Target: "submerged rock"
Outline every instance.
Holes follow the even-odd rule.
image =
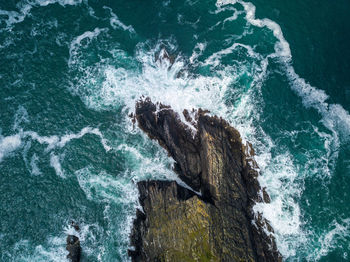
[[[73,262],[80,262],[81,252],[80,242],[78,237],[73,235],[68,235],[66,240],[67,244],[66,249],[69,253],[67,256],[68,259]]]
[[[74,221],[71,221],[70,224],[71,227],[74,228],[78,233],[80,230],[79,224]]]
[[[208,116],[205,111],[199,110],[190,116],[189,112],[184,112],[187,124],[181,121],[180,116],[169,107],[159,104],[154,104],[147,98],[137,103],[136,110],[136,118],[140,128],[167,150],[169,154],[175,161],[175,170],[179,177],[195,190],[200,192],[200,195],[179,185],[175,182],[155,181],[139,182],[140,202],[144,212],[138,210],[131,236],[131,243],[135,249],[129,253],[133,261],[282,261],[281,256],[277,250],[271,227],[266,220],[259,215],[255,218],[252,208],[255,202],[269,201],[268,195],[259,185],[257,178],[256,164],[251,155],[253,151],[251,146],[242,144],[239,132],[222,119],[217,117]]]
[[[170,67],[174,64],[175,60],[176,57],[173,55],[169,55],[168,51],[164,48],[162,48],[159,52],[155,54],[155,61],[161,63],[159,64],[163,64],[165,63]]]

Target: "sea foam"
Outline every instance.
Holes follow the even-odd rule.
[[[19,11],[15,11],[1,10],[0,8],[0,15],[4,16],[5,18],[1,18],[1,20],[0,21],[4,19],[5,22],[7,26],[6,28],[7,30],[11,29],[13,25],[19,23],[23,22],[26,17],[30,14],[31,10],[35,7],[44,7],[53,4],[60,4],[61,6],[82,4],[82,0],[40,0],[28,1],[22,0],[17,3],[16,6]]]
[[[240,3],[245,9],[247,21],[251,24],[258,27],[266,27],[270,29],[278,40],[275,45],[275,53],[268,56],[272,58],[277,57],[281,62],[291,84],[291,88],[301,97],[305,107],[314,107],[322,116],[324,125],[332,131],[342,134],[342,138],[348,140],[350,135],[350,115],[340,104],[329,104],[325,101],[328,99],[328,95],[324,91],[312,86],[304,79],[299,76],[295,71],[292,65],[292,56],[289,44],[283,34],[281,27],[275,22],[266,18],[262,19],[258,19],[255,17],[256,7],[251,3],[238,0],[228,1],[217,1],[218,5]]]
[[[59,156],[55,155],[57,154],[51,153],[50,156],[50,164],[54,169],[57,175],[61,177],[62,178],[66,178],[66,176],[63,171],[60,161]]]
[[[132,34],[136,34],[136,32],[134,28],[130,25],[128,26],[124,24],[112,10],[110,7],[104,6],[103,8],[109,11],[111,16],[110,21],[110,25],[115,29],[121,29],[125,31],[127,31]]]
[[[72,40],[70,46],[69,50],[70,58],[68,64],[71,65],[76,60],[71,60],[71,57],[77,56],[77,48],[81,48],[82,47],[82,43],[80,43],[84,40],[86,41],[86,45],[94,38],[96,38],[101,32],[105,32],[108,31],[108,28],[102,28],[104,29],[96,28],[92,31],[87,31],[80,35],[79,35]]]
[[[21,138],[19,134],[17,134],[13,135],[4,137],[0,135],[0,161],[1,163],[2,159],[12,152],[19,148],[21,144]]]
[[[84,127],[82,130],[77,133],[69,133],[62,136],[61,137],[57,135],[47,136],[40,136],[37,132],[31,131],[23,131],[19,134],[24,137],[29,137],[33,140],[37,141],[41,144],[47,144],[47,146],[46,151],[50,151],[55,148],[62,148],[68,143],[72,140],[81,138],[87,134],[93,134],[99,137],[104,148],[107,151],[111,150],[111,149],[110,145],[109,147],[106,140],[101,132],[98,128]]]

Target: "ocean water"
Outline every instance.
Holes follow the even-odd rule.
[[[211,0],[116,1],[106,0],[0,0],[0,261],[66,261],[65,239],[68,233],[78,235],[81,240],[84,261],[128,261],[129,235],[136,208],[139,206],[136,182],[145,179],[177,179],[172,170],[173,162],[157,144],[149,139],[133,124],[128,115],[134,111],[135,102],[142,96],[170,105],[177,111],[201,107],[226,119],[240,131],[244,140],[253,143],[261,173],[259,180],[271,196],[271,204],[257,204],[254,209],[269,219],[274,229],[278,247],[286,261],[350,261],[350,88],[350,4],[348,0],[271,1]],[[173,65],[155,60],[163,48],[176,60]],[[81,225],[78,233],[69,225],[72,220]]]

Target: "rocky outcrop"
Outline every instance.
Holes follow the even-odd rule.
[[[136,108],[136,117],[139,127],[168,151],[169,155],[174,158],[175,162],[174,170],[185,183],[202,194],[197,194],[180,186],[176,182],[154,181],[139,182],[138,185],[143,212],[138,209],[131,237],[131,243],[135,249],[129,253],[133,261],[281,261],[281,256],[277,250],[271,227],[261,216],[255,217],[252,208],[255,202],[270,201],[267,193],[260,188],[257,178],[256,164],[252,157],[253,151],[249,145],[243,145],[238,131],[232,127],[223,119],[207,115],[205,111],[200,110],[191,112],[185,111],[183,117],[188,123],[182,122],[180,116],[169,107],[159,104],[154,104],[148,99],[138,101]]]
[[[80,261],[81,253],[81,249],[80,242],[78,237],[73,235],[68,235],[66,241],[66,249],[69,253],[67,256],[68,259],[73,262],[78,262]]]

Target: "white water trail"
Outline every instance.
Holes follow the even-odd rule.
[[[48,145],[46,149],[46,151],[50,151],[55,148],[62,148],[68,143],[72,140],[77,139],[79,139],[88,134],[93,134],[99,137],[102,144],[106,152],[107,151],[111,150],[111,147],[107,144],[106,140],[101,132],[98,128],[84,127],[80,132],[76,133],[69,133],[62,136],[61,137],[57,135],[47,136],[40,136],[37,132],[31,131],[25,131],[18,133],[22,137],[29,137],[33,140],[37,141],[41,144],[46,144]]]
[[[115,29],[121,29],[125,31],[127,31],[132,34],[136,34],[136,32],[134,28],[130,25],[128,26],[124,24],[112,10],[112,8],[106,6],[102,7],[107,10],[109,10],[111,16],[110,21],[110,25]]]
[[[50,164],[54,169],[57,175],[61,177],[62,178],[66,178],[66,176],[63,170],[61,165],[59,156],[55,155],[57,154],[51,153],[50,156]]]
[[[67,143],[75,139],[79,139],[88,134],[98,136],[103,147],[106,152],[110,151],[112,149],[108,141],[104,137],[102,133],[98,128],[84,127],[80,132],[76,133],[69,133],[62,136],[55,135],[51,136],[40,136],[37,132],[31,131],[24,131],[19,128],[19,124],[16,120],[14,126],[20,131],[16,134],[4,137],[0,135],[0,164],[4,158],[10,156],[12,152],[20,148],[24,145],[23,153],[22,153],[25,164],[27,168],[32,175],[39,175],[42,173],[39,168],[37,164],[39,160],[38,156],[35,154],[33,154],[29,163],[27,154],[29,149],[33,144],[29,142],[25,143],[25,140],[28,138],[41,144],[48,144],[45,150],[46,154],[50,152],[50,166],[54,168],[56,174],[62,178],[67,178],[61,165],[61,161],[60,156],[54,153],[53,151],[65,147]]]
[[[77,49],[81,48],[82,46],[82,41],[85,41],[85,45],[88,45],[93,39],[97,37],[103,32],[107,32],[108,30],[108,28],[104,28],[100,29],[101,28],[96,28],[92,31],[87,31],[82,34],[77,36],[72,40],[70,45],[69,50],[70,57],[68,63],[69,67],[70,65],[71,67],[75,60],[73,60],[72,62],[71,57],[77,56]]]
[[[318,260],[333,250],[337,248],[340,242],[347,242],[347,239],[350,235],[350,218],[345,219],[334,219],[331,224],[329,232],[325,232],[318,238],[318,242],[322,245],[319,246],[321,247],[314,250],[309,254],[308,258],[310,261],[314,259]],[[344,260],[348,260],[348,256],[347,252],[344,252],[343,255]]]
[[[35,1],[22,0],[16,4],[18,11],[14,11],[4,10],[0,9],[0,16],[5,16],[0,20],[4,19],[5,22],[7,26],[6,29],[10,31],[15,24],[23,22],[25,18],[29,15],[30,15],[31,10],[36,7],[44,7],[52,4],[56,4],[56,3],[62,6],[71,5],[77,5],[82,3],[82,0],[33,0]]]
[[[266,27],[270,29],[278,40],[275,45],[275,53],[269,56],[272,57],[277,57],[283,65],[285,72],[289,79],[291,88],[302,98],[303,103],[306,108],[313,107],[319,112],[323,119],[323,124],[331,131],[340,134],[342,138],[347,141],[350,137],[350,115],[340,104],[330,104],[326,102],[328,96],[324,91],[312,86],[304,79],[299,76],[295,71],[292,65],[292,56],[290,46],[286,39],[284,37],[281,27],[275,22],[267,18],[261,19],[255,19],[255,6],[251,3],[242,1],[233,1],[242,4],[246,12],[246,18],[248,22],[255,26],[262,27]]]

